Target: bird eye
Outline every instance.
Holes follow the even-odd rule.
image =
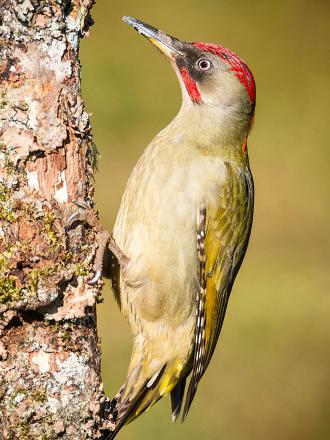
[[[200,70],[205,71],[209,70],[212,66],[213,68],[211,61],[210,61],[206,59],[200,59],[199,61],[198,59],[197,65]]]

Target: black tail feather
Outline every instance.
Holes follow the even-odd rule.
[[[185,404],[182,416],[182,422],[184,422],[187,416],[191,405],[196,393],[198,385],[198,381],[199,380],[195,381],[192,379],[191,379],[186,397]]]
[[[172,416],[172,421],[175,422],[179,415],[181,410],[184,393],[186,382],[186,377],[183,378],[183,379],[179,381],[175,387],[171,392],[171,396]]]

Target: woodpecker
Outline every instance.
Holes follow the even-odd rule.
[[[123,20],[154,44],[168,59],[178,78],[182,93],[182,106],[173,121],[155,137],[139,159],[127,183],[113,231],[110,247],[118,262],[117,270],[113,275],[113,287],[123,315],[128,319],[133,337],[133,348],[126,381],[112,402],[112,414],[116,427],[108,439],[113,439],[124,424],[133,420],[169,392],[171,396],[173,422],[179,415],[184,401],[182,420],[186,418],[200,380],[205,372],[213,354],[223,322],[231,289],[247,249],[253,219],[254,187],[248,159],[247,140],[254,114],[256,93],[254,78],[247,64],[232,51],[220,45],[196,42],[190,43],[179,40],[135,18],[125,16]],[[186,396],[185,385],[190,375]]]

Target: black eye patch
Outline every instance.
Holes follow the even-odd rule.
[[[179,69],[181,70],[182,67],[184,67],[188,70],[189,74],[193,79],[196,82],[202,83],[205,78],[210,74],[210,71],[204,71],[199,69],[197,63],[199,59],[203,56],[200,50],[190,46],[186,45],[183,51],[185,55],[184,57],[179,57],[176,62]]]

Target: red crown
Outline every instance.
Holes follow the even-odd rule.
[[[252,102],[255,103],[256,95],[256,91],[254,78],[252,73],[247,64],[233,52],[223,46],[214,44],[206,43],[196,42],[192,44],[199,49],[204,51],[209,52],[219,57],[230,64],[232,70],[236,76],[240,81],[247,91]]]

